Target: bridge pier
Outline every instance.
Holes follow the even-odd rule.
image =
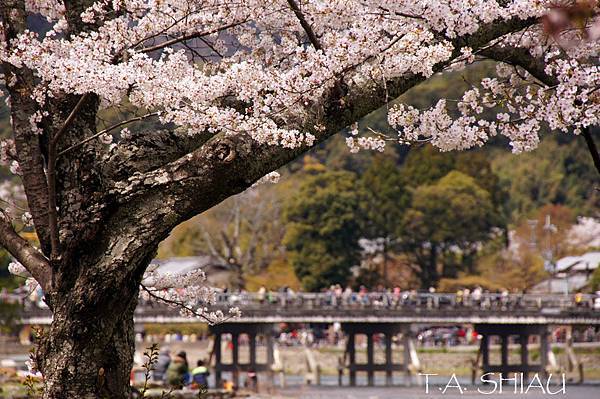
[[[390,387],[393,383],[393,371],[405,371],[408,381],[410,381],[410,326],[405,324],[389,323],[342,323],[342,329],[347,337],[346,353],[348,362],[347,367],[349,374],[349,386],[356,386],[356,378],[357,372],[367,372],[367,386],[375,386],[375,372],[385,372],[385,385]],[[393,337],[401,332],[403,333],[403,344],[404,350],[403,354],[404,364],[395,364],[393,361],[393,349],[392,347]],[[357,363],[356,357],[356,336],[363,333],[367,338],[367,363]],[[384,363],[376,363],[374,351],[374,341],[375,335],[384,334]]]
[[[482,364],[481,369],[483,374],[490,373],[501,374],[503,378],[510,378],[508,373],[522,373],[524,381],[527,381],[530,373],[539,373],[541,377],[546,376],[548,367],[549,335],[548,325],[508,324],[477,324],[474,329],[482,336],[480,343],[480,351],[482,359]],[[539,363],[533,365],[530,361],[528,343],[531,336],[539,336],[540,350]],[[490,364],[490,338],[493,336],[498,336],[500,340],[500,364]],[[520,362],[515,364],[509,363],[509,347],[510,337],[515,337],[520,346]]]
[[[239,388],[240,378],[240,372],[246,372],[250,371],[259,372],[267,372],[272,383],[273,377],[274,349],[274,325],[270,323],[224,323],[210,326],[210,331],[214,338],[213,351],[215,359],[214,369],[217,388],[221,386],[223,381],[222,376],[222,372],[232,372],[232,383]],[[249,363],[241,363],[239,353],[241,334],[246,334],[249,342]],[[224,334],[231,334],[231,363],[223,363],[222,338]],[[257,360],[257,338],[263,335],[266,348],[266,363],[259,363]]]

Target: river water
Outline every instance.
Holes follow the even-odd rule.
[[[414,379],[411,386],[405,386],[402,377],[395,378],[394,382],[398,386],[384,387],[384,378],[375,375],[375,387],[366,387],[366,377],[360,374],[356,376],[358,387],[348,387],[346,378],[343,382],[345,386],[337,386],[337,378],[332,376],[323,376],[320,386],[309,386],[303,385],[301,376],[286,376],[286,388],[277,387],[272,390],[269,395],[260,395],[256,398],[287,398],[310,399],[454,399],[465,398],[470,399],[505,398],[547,399],[552,398],[575,399],[600,399],[600,382],[594,382],[583,385],[565,383],[563,392],[562,381],[555,377],[546,386],[546,380],[541,380],[541,389],[537,384],[533,384],[529,389],[526,381],[523,386],[510,384],[504,384],[501,393],[497,378],[492,378],[497,383],[472,385],[468,378],[458,378],[452,381],[447,377],[430,377],[427,385],[423,377],[418,383]]]
[[[471,399],[478,398],[515,398],[538,399],[560,398],[571,399],[600,399],[600,386],[584,385],[566,385],[565,393],[553,394],[543,392],[539,389],[533,389],[526,393],[515,392],[512,388],[506,387],[501,394],[497,390],[490,394],[479,393],[478,389],[490,393],[492,389],[484,387],[462,386],[462,393],[456,388],[450,388],[442,394],[443,387],[431,386],[428,394],[423,387],[307,387],[303,387],[283,389],[276,392],[270,397],[281,398],[320,399],[438,399],[457,399],[466,398]],[[558,391],[557,387],[551,387],[552,392]]]

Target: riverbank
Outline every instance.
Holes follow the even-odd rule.
[[[447,376],[454,374],[463,378],[470,378],[472,370],[471,366],[472,362],[477,356],[477,346],[454,346],[452,347],[421,347],[417,349],[422,372]],[[279,360],[287,380],[291,383],[301,385],[303,376],[307,369],[306,351],[304,347],[296,346],[284,346],[278,345],[277,349]],[[578,359],[583,365],[584,376],[586,382],[600,382],[600,343],[579,343],[574,345],[574,351]],[[342,346],[323,346],[309,349],[316,363],[320,366],[322,375],[332,381],[332,385],[337,383],[338,367],[338,359],[344,356],[344,350]],[[183,350],[187,352],[188,360],[193,364],[199,359],[208,359],[210,348],[209,340],[201,340],[196,342],[186,342],[178,341],[160,345],[163,348],[168,347],[173,354]],[[27,359],[30,347],[14,343],[0,347],[0,359],[13,359],[20,363]],[[553,351],[559,364],[565,364],[565,352],[561,345],[553,344]],[[143,353],[150,344],[146,343],[138,343],[136,349],[136,361],[140,364],[144,361]],[[509,362],[517,362],[519,358],[519,349],[515,346],[511,346],[509,354]],[[500,361],[500,348],[493,345],[490,357],[491,362]],[[376,362],[384,362],[384,349],[376,346],[374,355]],[[242,345],[240,349],[240,362],[247,362],[249,354],[246,346]],[[366,362],[366,349],[358,347],[356,355],[359,362]],[[257,359],[260,363],[266,359],[266,352],[264,347],[259,346]],[[393,350],[394,362],[402,363],[402,350]],[[540,353],[533,345],[531,351],[531,360],[535,362]],[[231,351],[226,349],[223,353],[223,361],[230,361]],[[569,381],[576,381],[578,376],[574,373],[566,375]],[[403,378],[400,374],[396,378]]]
[[[449,388],[444,394],[439,386],[432,387],[427,393],[424,387],[393,387],[389,388],[377,387],[352,387],[305,387],[298,389],[289,389],[269,394],[256,395],[255,398],[266,399],[343,399],[453,399],[506,398],[547,399],[549,394],[540,390],[530,390],[527,394],[515,393],[512,389],[505,390],[501,393],[486,394],[478,392],[478,387],[464,385],[461,392],[456,388]],[[600,397],[600,386],[572,386],[566,385],[565,394],[559,396],[565,399],[591,399]],[[485,390],[481,392],[489,392],[489,388]]]
[[[417,347],[417,352],[423,372],[447,375],[455,374],[462,377],[470,377],[472,370],[472,362],[476,359],[478,350],[476,346],[465,346],[446,347]],[[574,347],[574,351],[579,361],[583,366],[585,381],[600,381],[600,343],[576,343]],[[306,373],[307,363],[305,348],[300,346],[279,346],[277,348],[279,359],[285,375],[302,375]],[[338,376],[338,359],[344,356],[344,348],[340,346],[323,346],[310,349],[315,361],[320,367],[323,376]],[[179,341],[161,345],[169,348],[171,352],[186,351],[188,359],[193,362],[201,358],[208,359],[210,349],[208,339],[192,343]],[[566,357],[564,348],[559,344],[553,344],[553,351],[559,364],[566,364]],[[500,347],[496,345],[491,345],[490,363],[500,363]],[[518,347],[510,345],[509,362],[518,363],[520,354]],[[374,353],[375,362],[384,363],[384,348],[376,347]],[[356,354],[358,362],[366,362],[367,358],[366,348],[357,348]],[[241,345],[240,350],[240,361],[245,362],[249,361],[248,347]],[[534,345],[530,345],[531,361],[535,362],[539,357],[539,351]],[[402,350],[393,350],[393,360],[398,363],[402,363]],[[266,360],[266,352],[263,347],[258,346],[258,362]],[[223,362],[231,361],[231,351],[223,350]],[[136,357],[140,359],[146,345],[138,344]],[[567,377],[575,379],[574,374]]]

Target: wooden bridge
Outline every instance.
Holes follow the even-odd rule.
[[[507,295],[485,294],[478,297],[463,297],[452,294],[422,294],[410,293],[399,295],[388,293],[353,294],[344,296],[310,293],[295,294],[281,293],[262,296],[251,294],[220,294],[212,308],[227,311],[232,307],[239,307],[242,317],[209,327],[214,339],[215,376],[219,384],[223,372],[231,372],[235,383],[239,381],[239,372],[273,372],[274,358],[274,337],[279,323],[317,323],[322,324],[339,323],[346,336],[346,350],[340,370],[348,372],[350,386],[356,385],[357,372],[366,372],[368,385],[374,385],[376,371],[384,373],[386,384],[391,384],[393,372],[400,372],[409,377],[416,372],[412,325],[472,325],[480,337],[480,372],[485,373],[514,373],[547,373],[549,369],[550,346],[548,340],[551,326],[600,326],[600,310],[594,308],[594,296],[582,296],[577,302],[573,296],[559,295]],[[198,319],[182,317],[177,310],[157,303],[141,302],[135,314],[136,323],[197,323]],[[23,324],[49,324],[52,316],[46,309],[29,308],[22,313]],[[367,363],[357,363],[356,340],[357,335],[365,335],[367,340]],[[501,346],[501,360],[499,364],[490,364],[490,342],[495,335]],[[240,337],[247,334],[249,345],[249,362],[242,364],[239,357]],[[509,364],[508,347],[511,339],[520,345],[520,363]],[[375,363],[374,340],[383,336],[385,359],[384,363]],[[221,344],[224,335],[231,339],[232,362],[223,363]],[[398,364],[393,361],[393,339],[399,337],[401,342],[403,363]],[[258,364],[256,346],[258,338],[267,345],[267,361]],[[532,341],[540,346],[539,362],[533,363],[529,353],[529,345]]]

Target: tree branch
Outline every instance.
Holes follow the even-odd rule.
[[[245,21],[236,22],[232,23],[216,28],[206,31],[200,32],[196,32],[191,34],[185,35],[169,40],[163,42],[153,46],[144,48],[138,51],[141,53],[147,53],[161,49],[175,44],[193,39],[211,35],[240,25],[247,22]]]
[[[134,133],[130,139],[121,140],[99,167],[102,169],[102,174],[107,178],[116,181],[126,179],[136,172],[145,173],[174,161],[198,148],[214,135],[209,132],[192,135],[180,134],[172,130],[155,130],[151,132]]]
[[[58,153],[58,157],[59,157],[85,144],[90,141],[95,139],[111,131],[120,127],[134,122],[143,120],[150,117],[159,115],[159,112],[153,112],[141,116],[122,121],[111,126],[71,146],[65,149]]]
[[[7,215],[2,212],[0,215],[0,244],[17,260],[26,268],[47,293],[51,289],[51,280],[52,282],[50,265],[47,259],[36,249],[24,239],[17,234],[12,225]]]
[[[211,207],[222,200],[244,190],[263,176],[289,162],[313,147],[304,146],[292,149],[256,142],[248,135],[242,134],[232,136],[222,133],[213,137],[196,150],[164,166],[117,183],[117,191],[121,196],[120,201],[127,202],[138,196],[150,195],[158,191],[165,193],[176,202],[185,201],[185,210],[177,209],[178,221],[186,220],[179,218],[197,214]],[[363,87],[353,87],[351,91],[346,93],[335,93],[327,100],[328,104],[337,103],[342,106],[327,109],[321,120],[313,120],[298,128],[313,134],[316,139],[314,146],[373,111],[386,104],[386,102],[399,96],[425,79],[422,75],[408,74],[393,79],[374,88],[370,85]],[[501,36],[534,24],[534,19],[522,20],[515,19],[482,26],[479,31],[461,38],[456,41],[463,46],[468,46],[476,50]],[[441,71],[462,53],[458,47],[449,59],[436,65],[433,72]],[[320,124],[325,126],[324,131],[315,131],[314,126]]]
[[[487,58],[508,64],[522,67],[524,69],[536,79],[546,85],[553,86],[557,84],[558,82],[554,76],[548,75],[545,71],[545,65],[542,59],[538,59],[531,56],[529,50],[522,48],[509,48],[496,45],[488,48],[483,49],[478,53]]]
[[[159,296],[152,290],[145,286],[146,285],[141,284],[140,286],[144,292],[145,292],[152,298],[156,300],[164,303],[169,306],[178,308],[184,311],[189,313],[194,316],[202,319],[210,325],[215,324],[215,320],[212,319],[205,314],[197,312],[193,307],[189,306],[184,303]],[[231,316],[224,317],[223,320],[218,320],[218,322],[224,322],[231,319],[236,316],[229,315]]]
[[[48,209],[48,190],[44,167],[44,161],[41,149],[40,136],[32,131],[29,119],[38,109],[37,105],[30,95],[35,84],[33,74],[28,68],[17,68],[11,64],[5,62],[2,65],[5,78],[13,75],[16,79],[14,85],[6,85],[12,104],[10,108],[12,120],[12,128],[18,160],[21,171],[21,178],[42,251],[49,255],[51,246],[50,241]],[[12,40],[27,29],[25,5],[23,0],[6,0],[0,8],[0,18],[4,26],[7,46],[10,52]]]
[[[298,4],[295,0],[288,0],[288,3],[299,21],[300,24],[304,30],[308,37],[312,45],[318,50],[324,50],[319,40],[314,32],[312,28],[304,16]]]
[[[518,49],[495,46],[481,52],[485,57],[513,65],[520,66],[543,84],[550,87],[559,84],[558,80],[554,76],[546,74],[544,64],[541,59],[534,58],[529,51],[525,49]],[[595,167],[600,175],[600,155],[592,136],[592,131],[591,127],[582,128],[582,135],[585,139],[588,150],[592,158]]]
[[[595,167],[600,175],[600,155],[597,147],[593,139],[591,130],[590,126],[583,129],[582,134],[586,142],[589,151],[592,157]]]
[[[78,113],[81,109],[90,95],[89,93],[86,93],[80,97],[80,98],[73,109],[72,109],[67,118],[63,123],[61,127],[58,131],[52,138],[50,143],[56,146],[63,135],[68,130],[75,119]]]

